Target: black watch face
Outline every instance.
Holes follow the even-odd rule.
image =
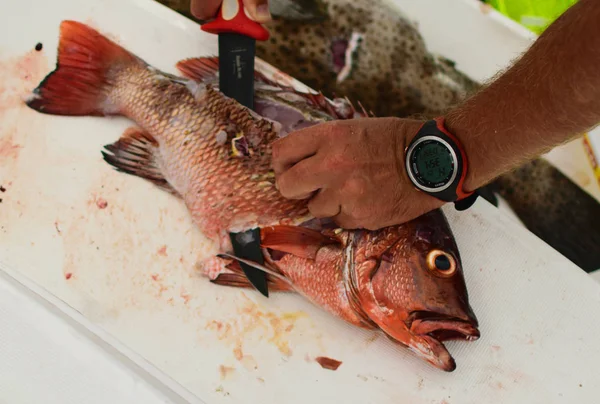
[[[429,137],[426,136],[420,139],[413,145],[408,157],[408,162],[410,166],[409,175],[415,181],[424,189],[431,192],[440,191],[448,187],[453,181],[456,176],[456,170],[457,160],[454,150],[444,141],[433,136]]]

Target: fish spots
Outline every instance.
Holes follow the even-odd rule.
[[[157,255],[165,257],[167,256],[167,247],[166,245],[162,245],[157,251]]]
[[[341,361],[327,357],[320,356],[316,358],[315,359],[315,360],[322,368],[330,370],[337,370],[342,363]]]

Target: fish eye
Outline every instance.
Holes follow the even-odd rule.
[[[427,265],[429,269],[437,275],[444,277],[449,277],[453,275],[456,271],[456,262],[454,258],[449,254],[443,251],[439,250],[433,250],[428,253],[427,259]]]

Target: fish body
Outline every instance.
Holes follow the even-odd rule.
[[[119,140],[105,147],[104,160],[119,171],[143,178],[182,199],[201,232],[218,244],[221,253],[203,263],[205,273],[215,284],[241,287],[250,286],[239,265],[240,259],[233,255],[228,233],[260,228],[265,267],[254,264],[267,273],[272,290],[295,291],[322,308],[354,325],[382,331],[392,339],[407,346],[434,366],[451,372],[456,365],[442,342],[454,338],[470,340],[479,338],[478,322],[469,304],[460,257],[449,226],[442,212],[437,210],[408,223],[375,231],[336,229],[331,221],[314,219],[309,213],[306,200],[287,200],[276,189],[270,165],[272,143],[292,130],[330,120],[366,116],[366,112],[356,110],[349,101],[341,98],[330,100],[320,94],[302,93],[269,80],[258,70],[255,75],[255,109],[251,111],[218,91],[218,57],[190,59],[177,63],[182,77],[161,72],[88,26],[74,21],[62,21],[56,69],[43,80],[26,102],[30,108],[45,114],[91,116],[123,115],[138,125],[126,131]]]

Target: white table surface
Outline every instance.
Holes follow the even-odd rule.
[[[471,303],[480,321],[482,338],[474,343],[458,342],[447,344],[459,367],[452,373],[439,372],[383,338],[347,325],[296,296],[279,295],[266,299],[254,292],[218,287],[197,276],[193,263],[214,251],[192,225],[183,204],[142,180],[114,172],[101,158],[100,147],[115,140],[130,123],[124,119],[51,117],[40,115],[15,102],[19,95],[32,89],[54,66],[59,22],[66,18],[91,23],[158,68],[175,73],[174,63],[186,57],[216,53],[216,38],[200,31],[195,24],[149,0],[56,0],[52,2],[26,0],[0,3],[0,70],[0,180],[7,188],[0,206],[0,259],[81,313],[87,320],[113,337],[207,403],[296,403],[336,401],[358,403],[595,403],[600,395],[599,371],[600,285],[507,216],[480,200],[468,213],[445,209],[462,253]],[[43,356],[44,350],[22,347],[0,352],[0,375],[13,363],[25,361],[28,348]],[[322,369],[313,359],[321,354],[344,362],[336,372]],[[67,389],[57,387],[52,391],[68,400],[90,391],[77,386]],[[20,402],[15,389],[0,389],[0,402]],[[10,385],[32,386],[31,375],[24,371]],[[453,14],[468,20],[462,26],[476,25],[457,2]],[[439,26],[440,31],[453,22],[448,8]],[[443,6],[446,0],[422,1],[423,7]],[[411,7],[416,16],[417,1],[398,1]],[[45,44],[42,52],[32,51],[37,41]],[[463,31],[464,41],[481,40]],[[105,209],[98,209],[99,198],[109,203]],[[131,391],[143,403],[142,391]],[[485,58],[488,67],[496,63]]]

